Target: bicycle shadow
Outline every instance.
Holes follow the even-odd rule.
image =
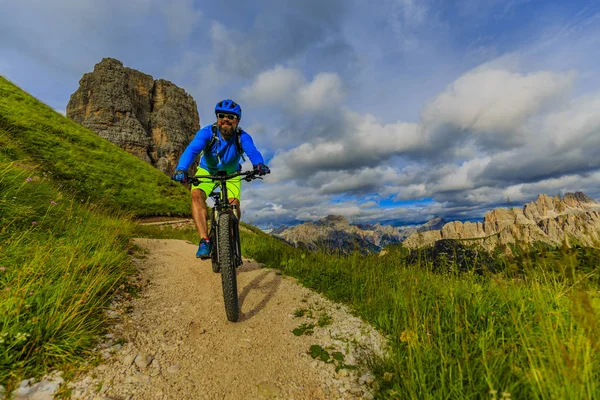
[[[239,321],[244,321],[250,319],[264,308],[273,297],[281,284],[281,276],[274,274],[272,271],[266,270],[257,276],[245,286],[238,296],[240,309],[241,311],[245,300],[251,290],[255,290],[263,293],[263,298],[250,310],[241,313]],[[264,282],[268,276],[273,276],[268,281]],[[244,271],[238,271],[241,272],[248,272],[248,270]]]

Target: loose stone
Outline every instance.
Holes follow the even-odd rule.
[[[181,367],[179,365],[175,364],[173,365],[172,365],[167,368],[167,372],[173,374],[178,373]]]
[[[126,356],[125,355],[123,363],[126,368],[129,368],[134,361],[135,357],[135,356],[131,354]]]
[[[134,361],[140,370],[144,370],[152,361],[152,357],[148,355],[144,354],[141,354],[136,357]]]

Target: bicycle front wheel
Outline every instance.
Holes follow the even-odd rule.
[[[237,283],[234,252],[235,241],[235,223],[233,215],[229,213],[224,213],[219,215],[218,244],[219,265],[221,270],[222,286],[227,319],[232,322],[237,322],[239,318],[239,307],[237,289]]]

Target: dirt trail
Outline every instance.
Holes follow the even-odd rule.
[[[334,365],[315,360],[308,354],[310,346],[316,344],[344,354],[346,364],[359,364],[360,355],[382,351],[384,340],[372,328],[348,313],[345,307],[334,304],[300,285],[293,278],[285,277],[248,260],[238,269],[238,290],[241,307],[240,321],[236,323],[227,322],[224,309],[220,275],[212,272],[209,260],[202,261],[195,258],[196,246],[186,241],[137,239],[136,244],[147,251],[146,258],[137,259],[141,279],[147,284],[140,297],[132,300],[124,312],[122,303],[111,312],[116,324],[104,347],[104,362],[72,385],[72,398],[99,399],[258,399],[265,398],[298,399],[371,398],[373,377],[364,367],[354,370],[342,369],[336,373]],[[325,327],[316,326],[312,335],[295,336],[292,331],[304,322],[315,322],[324,314],[331,316],[332,323]],[[310,316],[294,317],[294,311],[304,308]],[[126,344],[120,344],[119,339],[125,339]]]

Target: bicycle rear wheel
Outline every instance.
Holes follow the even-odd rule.
[[[222,286],[227,319],[232,322],[237,322],[239,318],[239,307],[237,289],[237,283],[234,252],[235,224],[233,215],[229,213],[223,213],[218,216],[219,221],[218,238],[218,254],[222,280]]]

